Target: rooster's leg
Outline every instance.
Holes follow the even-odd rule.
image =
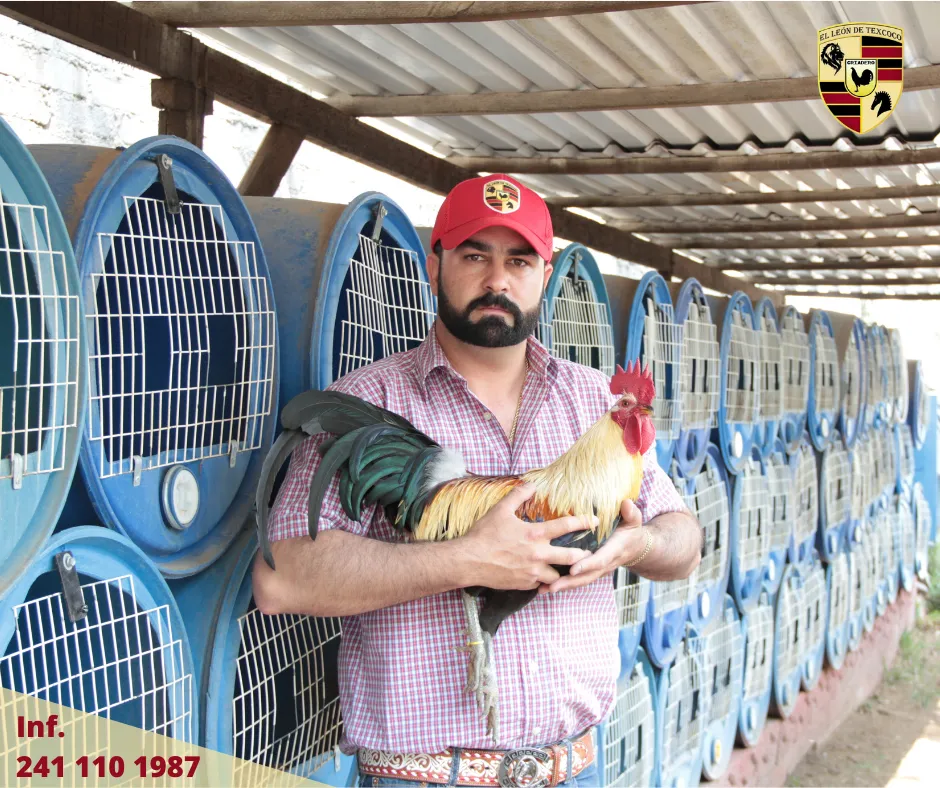
[[[498,743],[498,694],[496,677],[492,655],[492,636],[487,632],[483,632],[480,625],[477,598],[464,591],[462,596],[468,623],[467,634],[468,638],[467,649],[470,654],[466,691],[474,693],[479,707],[487,722],[487,731],[493,740]]]

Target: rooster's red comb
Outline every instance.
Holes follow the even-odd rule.
[[[630,362],[625,370],[617,365],[615,375],[611,378],[610,389],[614,395],[622,395],[630,392],[635,396],[638,402],[647,405],[651,404],[655,395],[655,385],[648,366],[641,370],[639,360],[635,362]]]

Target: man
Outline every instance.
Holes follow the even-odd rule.
[[[532,490],[514,490],[461,538],[442,543],[404,543],[375,505],[354,523],[343,514],[335,481],[325,500],[316,542],[307,537],[307,490],[317,463],[320,438],[310,438],[296,453],[269,523],[277,571],[256,560],[253,579],[256,604],[264,612],[344,617],[339,670],[346,752],[358,751],[362,785],[416,782],[465,785],[529,784],[533,778],[555,785],[597,785],[593,729],[612,709],[618,666],[616,609],[610,573],[623,564],[652,579],[686,578],[700,560],[701,530],[649,450],[638,502],[622,503],[622,524],[596,554],[549,545],[550,540],[586,525],[574,517],[526,525],[513,514]],[[357,370],[330,386],[398,412],[440,444],[462,452],[470,472],[487,475],[518,474],[554,461],[613,404],[607,379],[596,370],[552,357],[534,337],[551,263],[553,232],[547,207],[538,195],[507,176],[495,175],[463,181],[445,198],[433,230],[427,266],[431,287],[438,299],[438,318],[421,346]],[[500,703],[500,741],[491,741],[472,695],[464,691],[467,662],[461,589],[474,586],[502,589],[540,589],[536,600],[503,622],[493,646]],[[570,575],[562,578],[552,565],[570,565]],[[539,754],[512,752],[522,748],[542,748]]]

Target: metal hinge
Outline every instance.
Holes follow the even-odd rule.
[[[164,191],[164,200],[167,213],[173,215],[180,214],[181,211],[180,202],[172,170],[173,161],[167,154],[159,154],[156,159],[156,164],[158,171],[159,179]]]
[[[133,478],[133,486],[136,487],[141,484],[142,470],[142,457],[138,455],[134,455],[131,459],[131,466]]]
[[[67,610],[70,620],[75,623],[86,618],[88,611],[88,607],[84,600],[83,593],[79,579],[75,560],[73,554],[69,551],[64,551],[54,556],[54,561],[60,577]]]
[[[388,211],[383,202],[379,201],[374,212],[375,222],[372,234],[372,240],[377,243],[379,242],[381,235],[384,219],[387,215]]]
[[[24,472],[24,456],[14,452],[10,456],[12,483],[13,489],[17,490],[21,489]]]
[[[229,449],[229,462],[230,468],[234,468],[236,466],[238,453],[241,451],[241,445],[239,441],[231,441]]]

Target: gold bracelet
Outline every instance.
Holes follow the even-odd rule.
[[[639,557],[624,565],[626,567],[631,567],[643,561],[647,557],[651,550],[653,545],[653,540],[651,531],[648,527],[646,530],[646,543],[644,551],[640,555]]]

